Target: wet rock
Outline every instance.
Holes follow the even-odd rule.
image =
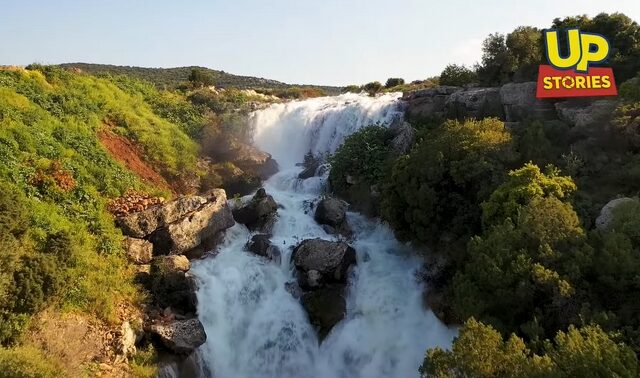
[[[261,256],[273,261],[279,264],[281,260],[281,254],[279,249],[271,243],[270,239],[270,235],[266,234],[258,234],[253,236],[250,242],[246,246],[247,250],[259,256]]]
[[[349,268],[356,263],[356,257],[355,250],[346,243],[342,242],[335,242],[323,240],[319,239],[307,239],[295,248],[292,255],[292,259],[296,268],[300,271],[305,274],[311,271],[317,271],[320,277],[315,280],[322,283],[346,283]],[[308,287],[306,280],[299,283],[303,287]]]
[[[302,297],[303,293],[302,289],[300,287],[297,282],[288,282],[286,283],[285,284],[285,290],[291,294],[295,299],[299,299]]]
[[[326,337],[334,326],[343,319],[346,312],[346,303],[344,291],[344,286],[340,285],[331,286],[318,290],[307,292],[302,295],[301,302],[309,317],[310,322],[317,331],[318,337],[321,341]]]
[[[157,254],[180,254],[185,253],[204,244],[205,248],[213,248],[211,241],[216,240],[216,235],[234,225],[232,213],[227,203],[227,199],[225,191],[221,189],[215,189],[209,192],[205,202],[202,206],[181,218],[159,229],[150,236],[150,240],[154,243],[154,252]]]
[[[206,336],[204,328],[199,319],[194,319],[172,321],[168,323],[162,323],[154,324],[149,327],[149,332],[156,337],[169,349],[175,353],[180,354],[188,354],[206,342]]]
[[[263,232],[267,232],[271,226],[277,212],[278,206],[272,196],[266,194],[265,188],[260,188],[249,203],[242,207],[233,210],[233,216],[236,221],[245,225],[251,230],[255,230]]]
[[[153,245],[149,242],[147,240],[128,237],[125,237],[123,242],[127,256],[128,260],[133,263],[138,265],[147,264],[152,260],[153,254]]]
[[[230,154],[227,158],[228,161],[233,161],[236,166],[237,166],[245,172],[258,177],[264,181],[274,174],[278,172],[278,165],[271,155],[258,149],[252,145],[248,144],[239,143],[235,149],[231,150]]]
[[[613,220],[613,214],[615,209],[626,204],[635,202],[638,200],[626,197],[610,200],[606,205],[602,208],[600,213],[596,220],[596,228],[600,230],[607,230],[610,226]]]
[[[351,231],[346,220],[346,212],[348,205],[347,203],[341,200],[333,198],[325,198],[320,201],[316,209],[314,219],[320,224],[329,226],[338,233],[345,235],[349,235]]]
[[[310,152],[305,155],[303,165],[304,169],[298,176],[299,179],[307,179],[311,177],[315,176],[318,169],[322,163],[321,159],[315,157]]]

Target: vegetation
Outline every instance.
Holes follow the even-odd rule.
[[[399,86],[406,84],[405,83],[404,79],[400,78],[388,78],[385,84],[385,88],[391,88]]]
[[[383,86],[380,82],[376,81],[365,84],[362,89],[369,94],[371,96],[375,95],[376,93],[380,92],[383,87]]]
[[[470,69],[462,65],[449,64],[445,68],[439,78],[439,84],[445,86],[464,86],[473,83],[476,79],[476,74]]]

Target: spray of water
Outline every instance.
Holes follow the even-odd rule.
[[[356,250],[358,263],[349,280],[346,316],[320,345],[301,305],[286,289],[286,283],[295,281],[293,268],[290,262],[291,249],[304,239],[318,237],[329,240],[336,240],[315,222],[308,204],[318,201],[327,175],[302,181],[296,177],[302,168],[296,166],[308,151],[320,155],[333,153],[346,136],[367,125],[378,123],[384,125],[401,116],[396,93],[374,98],[362,95],[349,94],[276,105],[252,114],[256,145],[273,155],[282,170],[263,185],[281,206],[271,240],[283,252],[281,264],[276,264],[246,252],[243,247],[252,235],[243,225],[237,224],[229,230],[217,257],[196,262],[193,269],[199,281],[199,315],[209,338],[200,350],[200,355],[216,378],[275,377],[281,378],[368,377],[415,377],[426,348],[434,346],[449,347],[455,331],[444,326],[422,303],[422,286],[414,279],[421,262],[408,248],[397,241],[385,225],[352,212],[348,213],[348,220],[354,232],[353,246]]]

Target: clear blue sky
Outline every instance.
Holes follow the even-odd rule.
[[[156,67],[199,65],[235,73],[269,78],[287,82],[340,85],[399,77],[409,80],[421,79],[438,74],[446,64],[453,62],[471,64],[480,59],[480,43],[490,32],[507,32],[520,25],[547,27],[555,17],[620,11],[640,22],[640,0],[607,1],[599,0],[474,1],[470,0],[361,0],[228,0],[172,0],[6,0],[0,7],[0,64],[83,62]]]

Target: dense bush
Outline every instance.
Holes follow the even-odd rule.
[[[618,342],[597,326],[588,326],[580,328],[571,327],[565,332],[559,331],[552,342],[548,341],[544,353],[537,354],[528,349],[524,341],[513,334],[506,340],[494,329],[472,319],[466,322],[454,342],[451,351],[438,348],[428,350],[420,370],[423,377],[449,377],[453,378],[472,377],[480,378],[499,377],[623,377],[635,377],[638,372],[636,355],[625,345]]]
[[[404,85],[405,84],[405,80],[401,78],[388,78],[385,84],[385,88],[392,88],[398,86]]]
[[[363,90],[369,94],[371,96],[372,96],[379,92],[383,87],[383,85],[379,82],[378,81],[374,81],[366,84],[363,86]]]
[[[63,369],[53,360],[44,355],[39,350],[29,347],[22,347],[10,349],[5,349],[0,347],[0,367],[1,375],[6,378],[59,378],[65,376]]]
[[[475,72],[468,68],[463,65],[449,64],[445,68],[440,75],[439,80],[439,84],[445,86],[464,86],[472,83],[476,80],[476,76]]]
[[[405,239],[411,239],[430,244],[438,243],[443,237],[449,240],[465,239],[479,229],[480,209],[479,205],[503,180],[505,171],[516,158],[513,141],[503,122],[491,118],[478,121],[470,120],[464,122],[454,121],[447,121],[440,127],[427,131],[408,156],[401,157],[396,161],[391,174],[384,187],[381,202],[383,216],[394,228],[398,236]]]

